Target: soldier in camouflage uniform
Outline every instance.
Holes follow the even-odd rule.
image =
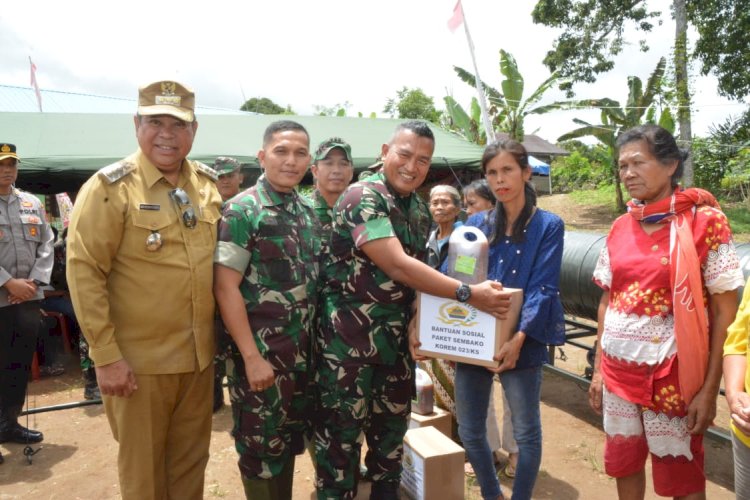
[[[318,223],[318,232],[321,245],[320,260],[322,261],[328,252],[328,246],[330,238],[332,225],[333,206],[339,197],[347,188],[353,177],[353,162],[351,152],[351,146],[342,139],[337,137],[332,137],[322,142],[316,150],[311,168],[315,182],[315,189],[312,195],[312,203]],[[319,344],[322,339],[322,335],[318,333],[316,337]],[[322,265],[319,283],[322,286]],[[320,289],[319,299],[324,291]]]
[[[230,358],[232,342],[225,329],[218,313],[215,320],[216,346],[216,353],[214,359],[214,391],[213,412],[217,412],[224,404],[223,380],[227,373],[227,366],[226,361]],[[216,184],[223,203],[225,203],[240,192],[240,187],[244,179],[241,169],[241,163],[234,158],[221,156],[216,159],[212,166],[218,176]]]
[[[305,450],[303,441],[311,401],[308,384],[310,345],[317,282],[319,243],[315,235],[313,210],[308,201],[294,190],[305,174],[310,160],[308,133],[296,122],[282,121],[269,124],[258,157],[264,172],[255,185],[232,199],[224,208],[215,260],[215,292],[225,326],[235,342],[238,351],[233,357],[235,368],[229,382],[234,418],[233,434],[239,456],[239,466],[247,499],[291,499],[294,456]]]
[[[402,441],[406,431],[413,388],[413,363],[408,354],[407,326],[412,314],[415,289],[439,296],[452,298],[462,289],[461,300],[471,299],[473,305],[497,314],[504,314],[508,306],[497,286],[489,283],[468,287],[422,263],[430,226],[430,217],[426,203],[415,192],[427,176],[434,148],[434,135],[424,122],[413,121],[400,124],[390,142],[382,146],[383,166],[378,172],[348,188],[336,203],[329,252],[325,259],[325,279],[322,317],[323,349],[316,375],[318,424],[315,431],[317,495],[319,499],[353,499],[357,490],[356,470],[359,463],[362,432],[367,440],[368,450],[365,462],[372,481],[371,499],[397,499],[401,472]]]

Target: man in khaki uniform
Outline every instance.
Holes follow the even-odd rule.
[[[138,112],[134,119],[139,149],[127,158],[100,170],[82,187],[75,204],[69,229],[67,274],[73,303],[95,364],[101,393],[114,438],[120,443],[118,461],[121,492],[124,499],[202,499],[210,436],[214,346],[213,325],[212,264],[221,200],[214,183],[216,175],[208,166],[187,159],[197,129],[193,92],[179,83],[164,80],[140,88]]]

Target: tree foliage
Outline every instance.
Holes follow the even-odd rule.
[[[433,98],[426,95],[421,88],[408,89],[405,85],[401,90],[397,91],[397,97],[388,99],[384,108],[383,112],[393,117],[397,117],[403,119],[420,119],[435,123],[439,123],[441,114],[435,107]]]
[[[553,189],[557,192],[570,192],[576,190],[595,189],[605,184],[611,184],[610,165],[610,153],[607,147],[601,144],[589,145],[577,140],[570,140],[558,145],[570,152],[570,155],[555,158],[552,163],[552,181]]]
[[[741,197],[746,200],[750,183],[750,109],[738,117],[730,117],[720,124],[711,127],[709,137],[695,140],[691,150],[695,163],[695,184],[715,193],[720,193],[727,197]]]
[[[659,16],[661,12],[648,12],[644,0],[539,0],[533,10],[532,17],[535,23],[563,29],[563,32],[553,44],[553,49],[546,54],[543,62],[551,71],[555,71],[569,80],[563,82],[560,88],[569,92],[569,98],[572,94],[571,89],[574,82],[594,82],[598,74],[610,71],[614,67],[613,57],[621,52],[624,44],[623,33],[626,26],[631,24],[644,34],[650,32],[655,26],[649,21]],[[638,40],[641,50],[646,51],[648,48],[645,39]]]
[[[524,99],[524,79],[513,56],[501,48],[499,69],[502,77],[500,89],[496,89],[482,81],[483,90],[489,102],[488,110],[494,131],[507,133],[516,140],[523,141],[525,130],[524,126],[526,117],[533,114],[543,114],[556,109],[563,109],[568,103],[561,102],[544,105],[537,105],[547,90],[554,85],[560,83],[561,79],[557,73],[553,73],[528,96]],[[460,79],[472,87],[476,87],[476,78],[474,74],[462,68],[453,66]]]
[[[468,141],[481,145],[485,145],[487,141],[485,130],[482,126],[481,111],[477,98],[472,98],[470,108],[468,113],[452,96],[446,96],[444,100],[446,108],[441,120],[441,126],[446,129],[456,133]]]
[[[559,71],[561,75],[572,79],[560,87],[570,91],[573,82],[594,82],[598,74],[610,71],[613,67],[613,58],[620,53],[627,42],[623,37],[626,28],[631,27],[644,36],[637,42],[642,50],[648,50],[646,36],[655,28],[652,22],[662,14],[658,11],[649,11],[646,0],[538,0],[532,13],[533,22],[563,30],[543,61],[551,71]],[[684,2],[687,7],[687,20],[699,34],[692,56],[701,62],[703,74],[714,73],[719,81],[719,93],[738,100],[750,94],[750,11],[746,0],[684,0],[673,2],[673,8]]]
[[[694,57],[702,62],[701,72],[705,75],[712,72],[718,77],[718,93],[730,98],[741,99],[750,95],[750,13],[747,0],[704,0],[688,2],[688,16],[699,35],[694,51]]]
[[[294,112],[289,105],[285,108],[277,104],[270,99],[265,97],[261,98],[252,98],[248,100],[241,106],[240,110],[245,111],[271,115],[278,114],[294,114]]]
[[[347,111],[351,108],[351,103],[345,100],[343,104],[338,103],[332,106],[317,105],[313,105],[314,113],[319,116],[334,116],[343,117],[347,115]]]
[[[656,111],[651,110],[656,102],[656,97],[659,93],[666,66],[666,60],[661,58],[644,87],[640,78],[633,76],[628,77],[628,98],[624,107],[618,101],[608,98],[579,100],[574,103],[577,107],[599,108],[601,112],[601,123],[593,124],[577,118],[573,120],[579,127],[559,137],[557,141],[565,141],[589,136],[594,137],[607,147],[610,153],[611,177],[616,187],[617,203],[617,209],[624,212],[625,206],[619,177],[615,146],[616,140],[620,133],[628,129],[643,123],[654,122],[673,132],[674,120],[670,108],[665,108],[660,111],[657,122]]]

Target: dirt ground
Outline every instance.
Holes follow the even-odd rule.
[[[44,432],[45,440],[29,464],[23,453],[23,445],[0,444],[6,462],[0,466],[0,500],[17,499],[120,499],[116,465],[117,443],[112,439],[106,418],[100,405],[40,413],[29,416],[29,425]],[[542,411],[544,442],[543,462],[533,498],[559,500],[616,498],[615,483],[603,473],[603,435],[600,420],[588,407],[585,385],[548,371],[545,375],[542,390]],[[229,431],[231,427],[231,412],[227,406],[214,415],[210,456],[205,479],[205,498],[244,499],[236,463],[237,458]],[[75,359],[71,356],[67,361],[67,372],[64,376],[42,379],[30,384],[29,407],[37,408],[82,401],[83,389]],[[707,498],[732,499],[733,469],[730,443],[706,438]],[[540,206],[561,215],[570,229],[606,232],[611,222],[611,215],[597,208],[582,210],[562,195],[540,197]],[[298,458],[295,469],[294,500],[314,499],[313,472],[309,458],[305,455]],[[563,349],[565,362],[558,349],[555,364],[580,376],[586,367],[585,350],[566,345]],[[466,499],[480,499],[479,491],[473,479],[465,478]],[[728,420],[724,401],[721,397],[717,404],[721,411],[715,422],[725,428]],[[500,475],[504,491],[508,497],[513,481]],[[369,484],[361,483],[358,498],[369,498]],[[500,391],[495,390],[497,414],[502,411]],[[652,493],[647,493],[647,499],[659,498]],[[653,488],[648,474],[648,491]],[[582,339],[585,344],[593,339]]]
[[[607,233],[614,219],[614,217],[609,207],[592,205],[593,206],[583,206],[579,205],[573,201],[565,194],[553,194],[538,197],[538,206],[556,214],[564,220],[567,230],[599,232],[600,233]]]
[[[99,405],[34,414],[29,416],[29,425],[44,432],[45,440],[29,464],[23,453],[23,445],[6,443],[0,446],[6,462],[0,467],[0,500],[19,499],[120,499],[116,465],[117,443],[112,439],[103,408]],[[602,459],[603,437],[600,420],[588,409],[585,386],[551,372],[545,372],[542,393],[542,408],[544,447],[542,466],[533,498],[562,500],[583,499],[606,499],[615,497],[615,484],[603,472]],[[225,406],[214,417],[210,455],[205,482],[205,498],[244,499],[236,463],[236,455],[229,431],[231,427],[231,411]],[[74,360],[71,356],[67,363],[68,370],[64,376],[41,379],[30,384],[29,404],[32,409],[81,401],[83,390]],[[731,447],[728,443],[705,439],[708,486],[707,492],[710,499],[731,499],[733,479]],[[298,458],[295,469],[294,500],[314,499],[313,472],[309,458],[305,455]],[[562,362],[558,351],[556,365],[581,375],[586,365],[584,350],[565,346],[566,361]],[[478,488],[472,479],[466,478],[466,499],[480,499]],[[361,483],[358,498],[367,499],[369,494],[369,483]],[[511,480],[500,475],[504,491],[508,494],[512,485]],[[496,408],[501,412],[500,391],[496,390]],[[716,419],[718,423],[726,422],[726,411]],[[647,499],[658,498],[652,494],[647,494]],[[721,399],[718,406],[723,409],[724,403]]]

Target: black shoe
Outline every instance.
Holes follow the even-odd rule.
[[[1,452],[0,454],[0,464],[4,463],[4,458]]]
[[[393,482],[377,481],[372,483],[370,498],[370,500],[400,500],[399,486],[399,482]]]
[[[27,429],[16,422],[14,423],[9,423],[0,430],[0,443],[11,442],[22,444],[40,443],[43,439],[43,434],[38,431]]]

